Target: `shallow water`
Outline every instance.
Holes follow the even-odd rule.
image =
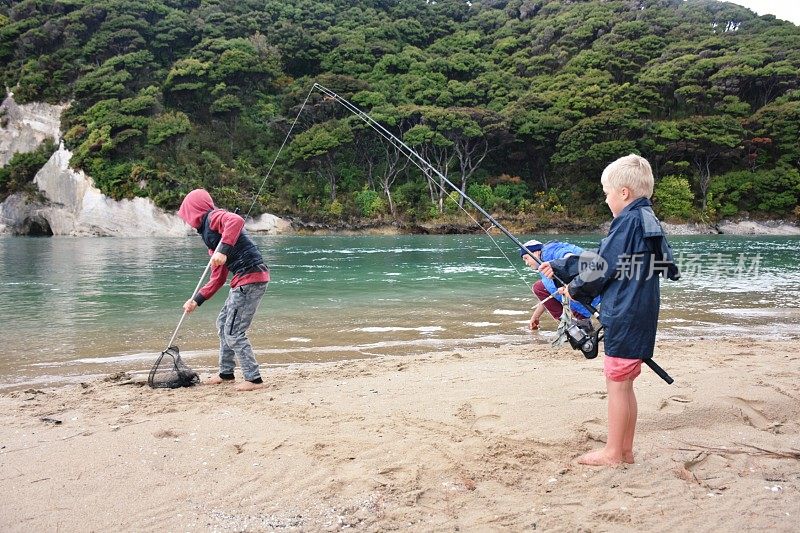
[[[388,354],[403,354],[476,345],[527,344],[533,349],[546,349],[556,322],[544,322],[545,331],[530,334],[526,324],[536,300],[529,288],[536,276],[526,269],[512,243],[497,237],[497,244],[484,236],[279,236],[255,238],[270,265],[273,279],[249,334],[262,364],[325,361]],[[119,370],[145,371],[170,338],[207,259],[199,239],[45,238],[0,237],[0,321],[0,388],[81,380]],[[681,282],[662,282],[661,338],[744,336],[800,338],[800,265],[800,237],[691,236],[671,239],[685,272]],[[193,367],[206,368],[215,366],[217,341],[213,322],[227,291],[223,290],[186,320],[177,338],[182,354]],[[580,235],[559,237],[586,247],[596,246],[600,235]]]

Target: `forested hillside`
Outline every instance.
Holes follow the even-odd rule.
[[[711,219],[743,213],[774,216],[800,216],[800,27],[715,0],[626,0],[622,1],[506,0],[258,0],[27,0],[20,2],[0,1],[0,76],[18,102],[71,102],[62,124],[74,167],[84,169],[104,192],[115,198],[150,196],[162,207],[175,208],[186,191],[204,185],[223,207],[249,207],[290,126],[315,80],[353,101],[413,147],[485,207],[506,216],[523,216],[545,222],[565,217],[595,219],[607,216],[599,184],[600,171],[612,159],[636,151],[650,160],[657,175],[656,204],[662,216],[675,219]],[[457,208],[455,195],[444,194],[340,105],[314,91],[253,210],[303,215],[323,221],[364,219],[414,221],[443,220]],[[23,186],[17,166],[31,163],[17,157],[0,172],[0,198]]]

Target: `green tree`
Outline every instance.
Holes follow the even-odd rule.
[[[315,173],[327,183],[327,189],[331,203],[337,198],[337,184],[339,176],[339,169],[337,168],[338,152],[339,148],[353,141],[353,132],[347,123],[339,121],[330,121],[323,124],[316,124],[306,131],[297,135],[293,140],[290,147],[292,161],[297,162],[304,162],[312,167]]]
[[[738,155],[738,148],[744,137],[744,129],[736,118],[724,116],[701,116],[679,121],[659,124],[658,131],[659,136],[666,144],[669,157],[682,159],[691,163],[697,172],[700,197],[702,201],[702,210],[706,208],[707,193],[712,179],[714,166],[718,164],[723,168],[725,163]]]
[[[670,175],[662,178],[656,185],[653,196],[655,208],[659,216],[664,219],[671,220],[669,219],[685,220],[691,217],[694,210],[693,206],[694,196],[692,192],[689,180],[682,176]]]

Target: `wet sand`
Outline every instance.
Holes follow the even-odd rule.
[[[636,385],[639,409],[635,465],[600,469],[575,464],[576,456],[600,445],[605,437],[606,400],[600,360],[587,361],[567,348],[539,352],[517,345],[355,361],[294,365],[269,370],[264,390],[240,394],[225,386],[153,391],[124,375],[55,389],[29,389],[0,394],[0,476],[5,495],[0,500],[0,527],[3,531],[150,530],[221,531],[387,529],[438,530],[747,530],[796,531],[800,510],[800,360],[796,342],[737,339],[659,342],[656,358],[677,380],[671,387],[645,368]]]

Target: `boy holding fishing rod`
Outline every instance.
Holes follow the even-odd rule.
[[[263,381],[249,340],[246,333],[270,280],[269,271],[258,249],[244,230],[244,219],[237,214],[216,208],[209,193],[203,189],[196,189],[187,194],[182,203],[178,213],[185,222],[197,230],[209,251],[212,268],[209,282],[183,305],[184,312],[191,313],[206,300],[211,298],[224,284],[230,271],[234,274],[230,282],[230,292],[218,316],[216,323],[220,340],[219,374],[207,380],[206,384],[234,383],[235,362],[239,361],[245,381],[234,386],[239,391],[248,391],[263,388]]]
[[[523,244],[520,255],[527,266],[534,269],[538,268],[539,263],[563,258],[571,255],[580,256],[585,250],[573,244],[557,241],[550,241],[544,244],[537,240],[529,240]],[[546,276],[535,282],[532,287],[532,291],[540,301],[533,312],[530,322],[530,329],[535,330],[539,329],[540,318],[546,309],[555,320],[559,321],[563,312],[562,297],[557,291],[555,283]],[[571,300],[570,305],[573,315],[577,319],[586,327],[591,329],[590,312],[579,302]],[[602,297],[598,296],[592,302],[592,306],[597,307]]]
[[[632,154],[620,158],[608,165],[603,172],[601,179],[606,202],[614,218],[606,238],[602,240],[598,251],[589,258],[584,255],[580,262],[588,265],[565,286],[558,290],[567,297],[587,301],[599,295],[604,296],[599,319],[604,328],[604,366],[608,395],[608,438],[604,448],[587,453],[578,458],[578,463],[599,466],[634,462],[633,445],[637,416],[637,403],[632,383],[640,373],[642,361],[653,357],[660,301],[659,273],[677,281],[679,275],[661,225],[652,210],[651,197],[654,185],[652,170],[647,160],[637,155]],[[550,279],[554,274],[562,279],[568,279],[567,258],[542,263],[538,269]]]

